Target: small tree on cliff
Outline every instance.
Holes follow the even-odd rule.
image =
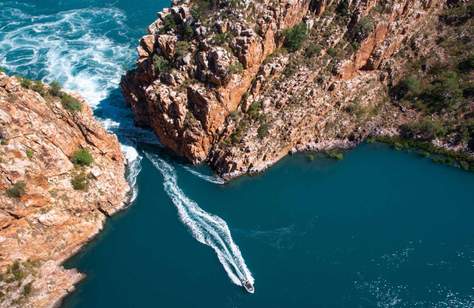
[[[71,159],[74,164],[81,166],[88,166],[92,164],[93,162],[93,158],[89,151],[86,149],[80,149],[75,152],[74,153],[72,159]]]
[[[51,95],[55,96],[60,97],[62,93],[61,89],[61,85],[58,81],[54,81],[50,83],[50,87],[49,91]]]
[[[354,38],[357,42],[361,42],[366,39],[369,35],[374,29],[375,27],[374,20],[369,16],[365,16],[361,18],[361,19],[354,28],[353,32]]]
[[[347,0],[342,0],[336,8],[336,12],[340,15],[346,17],[344,16],[348,16],[350,12],[349,7],[349,1]]]
[[[299,50],[307,37],[308,33],[305,23],[302,22],[290,29],[288,29],[284,32],[285,38],[284,46],[291,52],[293,52]]]
[[[14,184],[8,189],[6,191],[7,196],[11,198],[19,198],[26,194],[26,183],[22,181],[19,181]]]
[[[156,73],[160,73],[168,71],[170,67],[170,64],[168,60],[162,56],[156,55],[154,55],[153,58],[153,65]]]

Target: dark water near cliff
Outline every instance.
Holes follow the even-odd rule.
[[[10,71],[45,80],[59,79],[69,88],[83,93],[96,107],[96,114],[130,146],[124,148],[130,159],[138,163],[135,147],[142,156],[141,171],[137,179],[138,197],[130,209],[110,219],[103,233],[81,253],[66,264],[88,274],[87,278],[65,302],[64,307],[466,307],[474,307],[474,174],[436,164],[412,154],[397,152],[381,145],[364,145],[348,153],[343,161],[318,160],[309,161],[304,154],[288,157],[260,176],[239,179],[225,185],[214,184],[197,176],[156,149],[132,141],[143,139],[146,133],[132,128],[129,114],[116,88],[124,65],[133,63],[133,49],[136,41],[164,3],[160,1],[0,1],[0,64]],[[232,283],[212,248],[196,241],[200,234],[228,258],[224,263],[239,268],[248,267],[255,279],[256,294],[248,295]],[[224,219],[224,224],[215,217],[195,210],[197,206]],[[189,217],[186,228],[177,213],[177,206],[182,217]],[[194,168],[202,175],[209,174],[207,168]],[[235,242],[244,258],[239,259],[237,250],[231,245]],[[227,237],[225,221],[233,238]]]

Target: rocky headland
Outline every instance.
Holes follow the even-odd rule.
[[[242,174],[259,172],[291,152],[307,150],[328,151],[351,147],[372,136],[401,147],[417,145],[437,155],[448,155],[454,164],[467,169],[473,169],[474,130],[472,92],[472,25],[473,5],[471,1],[418,0],[342,0],[338,1],[316,0],[243,1],[223,0],[172,1],[172,6],[161,11],[139,43],[137,66],[124,77],[121,84],[123,92],[135,115],[137,124],[151,127],[165,146],[193,163],[207,162],[222,176],[228,179]],[[451,72],[448,77],[439,67]]]
[[[129,188],[124,176],[125,171],[124,160],[117,138],[109,133],[94,119],[91,109],[79,96],[61,90],[58,84],[47,85],[25,79],[8,76],[0,71],[0,307],[56,307],[63,297],[74,289],[74,285],[84,276],[74,269],[65,269],[61,264],[74,254],[101,230],[107,217],[113,214],[125,206]]]

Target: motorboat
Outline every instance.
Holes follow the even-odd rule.
[[[255,291],[255,289],[253,285],[249,280],[244,280],[246,281],[242,281],[242,285],[248,293],[249,293],[253,294]]]

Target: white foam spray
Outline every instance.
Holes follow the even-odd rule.
[[[220,262],[224,268],[232,282],[237,285],[241,285],[241,281],[250,281],[253,285],[254,279],[241,254],[239,247],[234,243],[229,229],[225,221],[221,218],[215,215],[208,213],[199,207],[197,203],[187,197],[177,184],[177,175],[174,167],[158,156],[150,153],[145,153],[145,155],[161,173],[164,179],[164,188],[167,193],[176,207],[181,221],[188,227],[194,238],[200,242],[213,248]]]
[[[76,91],[86,98],[88,102],[95,106],[109,95],[110,90],[117,87],[123,70],[121,66],[133,57],[133,49],[127,44],[119,44],[104,34],[104,27],[108,28],[108,32],[119,31],[127,28],[125,22],[126,16],[121,10],[114,8],[90,8],[59,12],[51,15],[32,15],[20,9],[8,7],[2,7],[0,18],[2,24],[0,46],[0,65],[14,72],[34,78],[40,78],[46,82],[56,80],[69,90]]]
[[[201,179],[211,183],[221,185],[225,184],[225,182],[222,178],[215,176],[211,176],[202,174],[199,172],[187,166],[183,166],[184,169],[190,173]]]
[[[121,147],[126,159],[128,163],[127,180],[131,188],[132,188],[130,197],[129,204],[133,203],[138,195],[138,191],[137,178],[141,170],[141,162],[142,158],[133,146],[122,144]]]

